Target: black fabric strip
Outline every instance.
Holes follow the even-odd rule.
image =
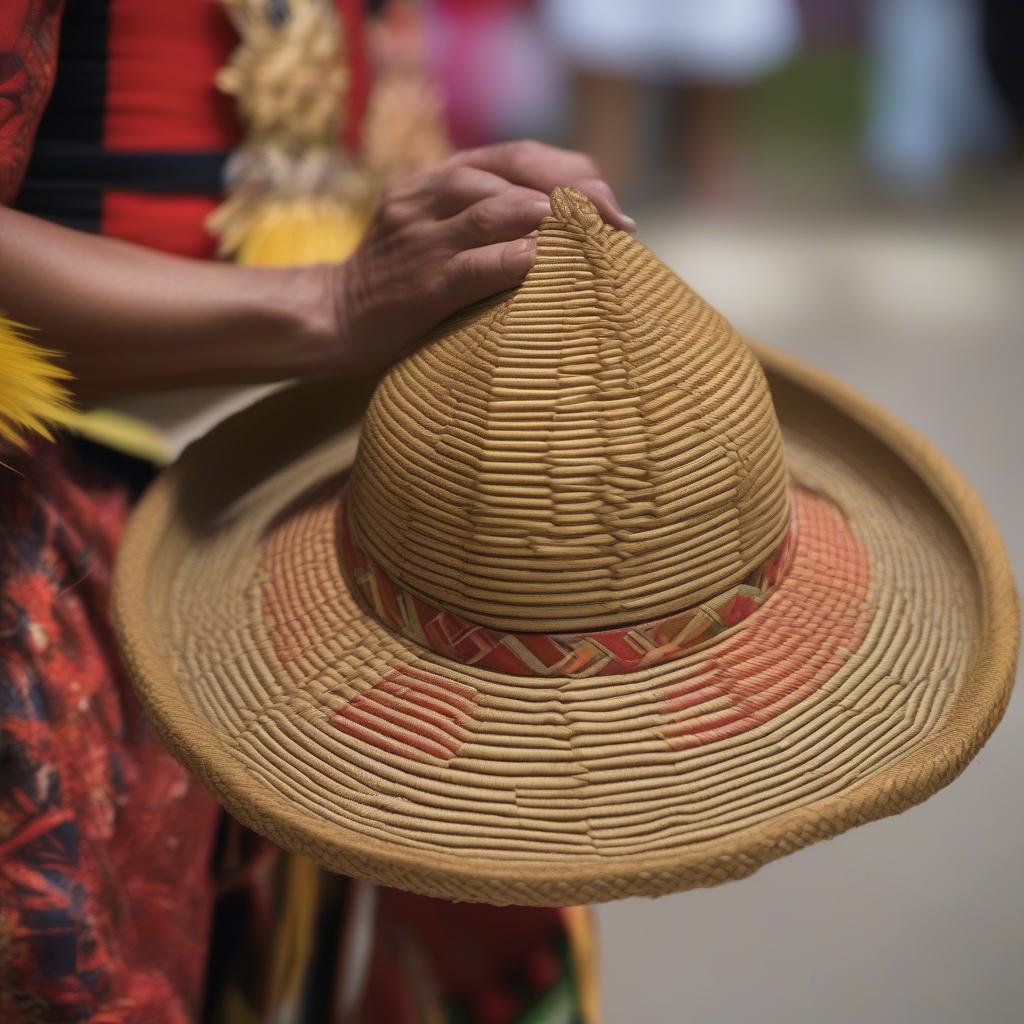
[[[22,212],[84,232],[98,233],[100,229],[100,207],[102,194],[98,188],[56,188],[29,180],[24,183],[14,206]]]
[[[38,127],[37,140],[61,139],[79,143],[101,144],[103,137],[103,121],[106,102],[109,20],[110,0],[68,0],[62,19],[55,80],[50,100]]]
[[[223,168],[229,154],[225,151],[157,151],[135,152],[105,151],[93,146],[44,141],[36,143],[25,188],[44,194],[60,191],[81,191],[92,188],[160,193],[186,193],[220,195],[223,190]]]
[[[103,121],[106,97],[107,57],[110,0],[68,0],[62,19],[55,81],[52,93],[37,130],[34,150],[15,206],[27,212],[85,231],[97,232],[101,229],[102,189],[99,182],[80,183],[74,189],[62,190],[36,178],[35,154],[56,139],[67,145],[100,148],[103,138]]]

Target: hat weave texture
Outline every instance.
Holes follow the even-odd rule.
[[[731,326],[628,235],[605,226],[588,200],[572,188],[553,196],[553,217],[540,236],[534,270],[511,299],[445,333],[393,369],[381,384],[368,411],[353,480],[349,520],[356,540],[391,576],[433,600],[482,623],[506,629],[554,631],[638,622],[697,604],[737,583],[777,547],[787,526],[788,511],[781,437],[761,368]]]
[[[118,571],[119,628],[141,697],[166,741],[244,823],[338,871],[434,896],[499,903],[560,904],[664,893],[733,879],[803,845],[920,802],[958,774],[995,726],[1008,698],[1017,652],[1017,606],[1006,554],[984,508],[952,467],[914,432],[820,373],[759,346],[755,353],[731,326],[630,236],[606,226],[582,194],[560,189],[540,230],[535,265],[519,290],[462,313],[384,377],[367,408],[361,438],[352,426],[366,404],[333,381],[301,386],[240,414],[188,451],[145,497],[129,529]]]

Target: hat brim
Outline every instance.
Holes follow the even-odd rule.
[[[959,774],[989,735],[1006,707],[1016,664],[1019,614],[1007,555],[985,509],[959,474],[922,437],[822,373],[758,345],[783,431],[793,482],[796,555],[787,576],[759,611],[684,658],[628,675],[577,679],[510,677],[450,662],[389,631],[351,595],[337,561],[334,514],[356,443],[354,425],[369,393],[344,393],[333,381],[296,386],[236,415],[192,447],[148,492],[129,525],[117,567],[116,610],[122,641],[142,701],[167,744],[244,824],[334,870],[430,896],[498,904],[559,905],[670,892],[739,878],[785,853],[920,802]]]

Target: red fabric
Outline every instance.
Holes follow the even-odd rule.
[[[107,108],[104,118],[104,145],[106,149],[141,151],[223,149],[235,145],[242,138],[233,100],[215,88],[214,76],[228,58],[238,39],[220,3],[210,0],[176,0],[172,3],[155,3],[151,0],[110,0],[109,11],[107,83]]]
[[[199,195],[171,195],[134,192],[106,191],[103,198],[102,234],[181,256],[208,259],[216,255],[217,239],[204,228],[205,220],[220,202],[219,198]]]
[[[493,907],[474,904],[449,903],[381,887],[374,947],[360,1021],[364,1024],[414,1024],[429,1019],[465,1021],[469,1024],[513,1024],[518,1020],[582,1021],[573,978],[573,996],[556,1009],[549,1001],[552,990],[567,974],[563,961],[568,948],[562,911],[552,908]],[[546,1005],[549,1016],[539,1008]]]
[[[62,0],[1,0],[0,5],[0,204],[12,201],[22,181],[39,119],[51,92],[54,78],[60,19],[63,6]]]
[[[365,111],[368,103],[371,83],[366,41],[365,23],[362,0],[335,0],[341,24],[345,58],[349,73],[346,115],[342,127],[342,142],[350,152],[356,152],[360,144]]]
[[[228,150],[244,138],[233,99],[215,88],[215,72],[226,63],[238,38],[221,4],[213,0],[177,0],[173,3],[154,3],[150,0],[110,0],[108,11],[107,95],[103,119],[103,147],[115,151]],[[0,0],[0,203],[12,200],[21,184],[36,128],[53,85],[62,0]],[[100,229],[103,234],[182,256],[213,258],[217,242],[205,229],[206,218],[219,202],[219,197],[111,191],[104,194]],[[360,0],[335,0],[341,20],[350,75],[342,141],[351,150],[357,149],[370,86],[364,22]]]
[[[111,0],[109,7],[107,90],[103,145],[113,151],[160,151],[225,150],[233,147],[243,138],[233,99],[217,90],[213,80],[217,71],[226,62],[238,38],[222,6],[213,0],[176,0],[172,3],[154,3],[150,0]],[[205,229],[205,219],[220,201],[215,196],[170,195],[109,191],[104,194],[101,233],[177,255],[211,259],[216,253],[216,241]]]
[[[0,566],[0,969],[0,1021],[88,1021],[110,1024],[181,1024],[194,1018],[200,1005],[213,888],[208,868],[219,807],[158,742],[146,722],[128,680],[108,616],[113,556],[131,500],[130,490],[102,462],[84,463],[70,447],[39,443],[25,456],[3,453],[8,466],[0,469]]]

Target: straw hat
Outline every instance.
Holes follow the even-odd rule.
[[[727,322],[631,237],[606,225],[578,191],[555,191],[530,274],[517,291],[464,313],[386,375],[371,399],[358,444],[354,425],[367,399],[328,382],[298,386],[236,416],[189,450],[150,490],[129,526],[118,571],[117,618],[140,696],[167,743],[243,823],[337,871],[433,896],[495,903],[564,904],[670,892],[744,876],[773,858],[922,801],[962,771],[997,723],[1010,693],[1018,642],[1017,606],[1007,556],[989,516],[959,474],[920,436],[825,375],[762,347],[752,351]]]

